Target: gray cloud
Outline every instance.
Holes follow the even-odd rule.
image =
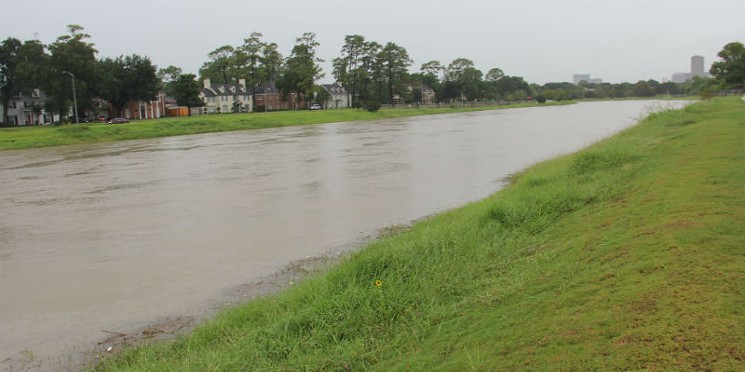
[[[37,38],[48,44],[66,31],[66,24],[76,23],[85,27],[102,57],[136,53],[148,56],[159,66],[175,65],[196,73],[210,51],[222,45],[238,45],[253,31],[263,32],[265,40],[278,43],[283,54],[288,54],[298,36],[307,31],[315,32],[321,44],[319,55],[325,59],[326,82],[331,80],[330,60],[337,56],[345,35],[359,34],[382,43],[392,41],[406,48],[415,61],[415,68],[432,59],[446,64],[458,57],[470,58],[484,71],[497,66],[508,74],[522,76],[531,82],[570,81],[574,73],[587,73],[611,82],[669,79],[673,73],[688,70],[690,55],[703,54],[708,66],[727,42],[745,40],[742,16],[745,12],[745,2],[738,0],[572,0],[523,0],[403,1],[381,0],[369,2],[331,0],[320,2],[288,0],[282,2],[223,0],[144,1],[78,0],[63,2],[56,0],[28,0],[11,4],[0,26],[0,37],[15,37],[23,40]]]

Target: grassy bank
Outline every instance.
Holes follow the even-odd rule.
[[[470,107],[412,108],[381,110],[375,113],[353,109],[306,111],[291,111],[260,113],[213,115],[138,121],[125,124],[110,125],[97,123],[91,124],[33,127],[0,128],[0,150],[44,147],[75,144],[162,137],[203,133],[232,131],[339,122],[374,120],[404,117],[509,108],[535,106],[540,104],[529,103],[500,106],[468,108]],[[571,102],[550,103],[542,105],[566,104]]]
[[[735,98],[696,103],[683,110],[654,114],[639,125],[576,154],[540,164],[517,175],[511,186],[487,199],[419,222],[410,230],[371,244],[323,274],[313,277],[276,296],[267,297],[228,311],[175,343],[138,346],[98,367],[103,370],[163,371],[270,370],[567,370],[745,370],[745,103]]]

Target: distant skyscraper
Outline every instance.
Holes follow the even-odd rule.
[[[705,57],[698,55],[691,57],[691,74],[694,76],[705,76],[704,67],[704,58]]]
[[[573,82],[578,85],[579,84],[583,81],[587,83],[596,84],[600,84],[603,82],[602,79],[598,78],[591,78],[591,74],[575,74],[573,77]]]
[[[691,73],[678,73],[674,74],[672,78],[673,82],[678,83],[683,83],[690,80],[695,76],[706,77],[710,76],[704,69],[704,57],[699,55],[691,57]]]
[[[589,74],[576,74],[573,76],[573,80],[574,84],[578,84],[583,81],[587,82],[591,81],[589,80],[591,79]]]

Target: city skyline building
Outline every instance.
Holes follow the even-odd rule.
[[[705,70],[704,66],[705,64],[704,57],[699,55],[695,55],[691,57],[691,68],[690,72],[686,73],[677,73],[673,74],[672,79],[673,83],[683,83],[688,81],[692,79],[697,76],[702,77],[706,77],[710,76]]]
[[[603,80],[599,78],[592,78],[590,74],[576,74],[573,76],[573,80],[574,84],[578,85],[583,81],[587,83],[596,84],[602,84]]]

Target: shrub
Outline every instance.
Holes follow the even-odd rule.
[[[367,111],[372,112],[377,112],[381,108],[381,104],[379,102],[375,101],[371,101],[367,103],[366,107]]]

